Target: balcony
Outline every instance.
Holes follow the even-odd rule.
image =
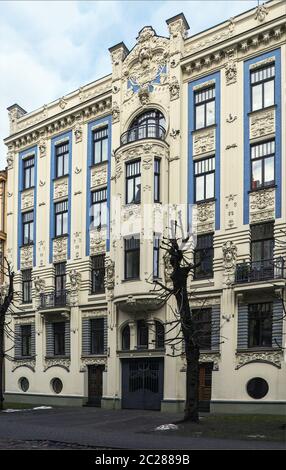
[[[285,263],[285,259],[281,257],[275,259],[250,262],[245,262],[237,264],[236,268],[235,279],[235,283],[252,283],[263,281],[278,279],[286,279]]]
[[[155,139],[164,140],[166,135],[166,131],[164,127],[158,124],[145,123],[147,124],[135,126],[131,128],[127,131],[121,135],[121,145],[133,142],[144,139]]]
[[[65,307],[69,307],[70,305],[70,292],[65,290],[61,291],[56,291],[49,293],[45,294],[41,294],[40,299],[40,309],[60,308]]]

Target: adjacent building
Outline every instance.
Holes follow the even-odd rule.
[[[285,95],[286,71],[286,6],[284,1],[273,0],[196,35],[192,35],[183,13],[167,20],[168,37],[159,37],[151,26],[142,28],[131,51],[122,42],[109,49],[112,73],[32,112],[27,112],[16,104],[9,107],[10,134],[5,140],[8,149],[7,256],[16,269],[16,288],[23,294],[12,320],[15,342],[7,337],[7,345],[13,347],[13,361],[6,361],[6,398],[14,402],[77,405],[88,403],[112,409],[123,408],[157,409],[175,411],[183,409],[185,393],[185,365],[183,344],[173,348],[167,341],[170,328],[166,324],[174,319],[172,302],[162,305],[153,289],[154,278],[169,284],[170,266],[160,244],[169,221],[166,205],[196,227],[197,242],[192,255],[198,264],[190,284],[192,309],[199,309],[202,326],[208,333],[205,347],[200,356],[200,397],[202,409],[220,412],[250,412],[283,413],[286,407],[285,323],[283,319],[285,295],[286,190]]]

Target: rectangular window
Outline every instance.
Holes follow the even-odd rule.
[[[60,144],[55,147],[56,163],[56,176],[57,178],[68,175],[69,169],[69,142],[65,142]]]
[[[137,348],[140,349],[148,349],[149,343],[149,335],[148,326],[145,320],[138,320],[137,325]]]
[[[22,270],[22,302],[25,303],[31,303],[32,301],[32,269]]]
[[[154,278],[158,278],[159,276],[159,260],[160,242],[160,238],[159,236],[155,234],[154,236],[153,243],[153,276]]]
[[[252,262],[271,261],[271,265],[272,265],[274,246],[274,223],[268,223],[258,224],[251,226],[251,258]]]
[[[23,234],[23,245],[28,245],[33,243],[34,239],[34,213],[33,211],[29,211],[22,214]]]
[[[160,159],[156,158],[154,160],[154,202],[160,202]]]
[[[126,164],[126,204],[137,203],[141,203],[141,163],[139,159],[138,161],[134,161]]]
[[[95,164],[103,162],[108,160],[108,127],[104,127],[97,130],[94,130],[92,134],[93,136],[93,164]]]
[[[62,306],[66,304],[66,295],[67,297],[66,288],[66,263],[58,263],[54,265],[55,271],[55,306]]]
[[[54,334],[54,355],[59,355],[64,356],[65,354],[65,322],[55,322],[54,324],[53,322]]]
[[[125,279],[135,279],[139,278],[140,268],[140,239],[132,237],[128,238],[125,238],[124,242],[125,244]]]
[[[91,293],[95,294],[104,293],[105,289],[104,281],[105,275],[105,255],[96,255],[98,256],[93,256],[91,259],[91,266],[92,264],[91,273]]]
[[[214,252],[213,247],[213,234],[209,234],[205,235],[199,235],[197,238],[197,243],[196,247],[194,251],[194,260],[195,264],[194,275],[194,279],[204,279],[213,277],[213,256]]]
[[[68,234],[68,200],[56,203],[55,204],[55,237],[63,236]]]
[[[99,230],[107,225],[107,187],[99,190],[93,191],[91,194],[91,227]]]
[[[90,353],[93,354],[104,354],[104,318],[98,318],[96,319],[91,319],[90,322]]]
[[[31,356],[32,352],[31,351],[31,335],[32,337],[31,329],[31,325],[21,325],[21,355],[24,356]]]
[[[197,336],[199,339],[199,344],[201,349],[207,350],[211,350],[211,328],[212,324],[211,313],[212,312],[211,308],[205,308],[201,309],[192,309],[192,317],[194,322],[195,328],[195,332],[197,332]]]
[[[269,106],[274,105],[275,99],[274,95],[275,75],[275,65],[274,63],[267,66],[251,71],[251,84],[252,106],[252,112]]]
[[[248,309],[248,348],[263,347],[272,347],[272,302],[268,303],[249,304]]]
[[[195,129],[199,129],[215,124],[215,86],[208,88],[195,92]]]
[[[206,159],[200,160],[194,162],[195,182],[195,202],[199,202],[204,201],[211,199],[215,197],[215,157],[211,157]]]
[[[32,157],[23,160],[23,168],[24,176],[23,174],[24,180],[24,182],[23,189],[27,189],[33,187],[34,185],[34,179],[35,159],[36,158]]]
[[[273,186],[275,183],[275,139],[270,141],[254,145],[251,146],[251,189],[254,190]]]

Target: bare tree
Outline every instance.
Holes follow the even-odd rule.
[[[4,258],[4,262],[2,266],[3,281],[6,285],[7,280],[7,289],[3,289],[3,285],[2,287],[0,309],[0,409],[3,410],[4,392],[4,363],[6,352],[5,350],[4,339],[7,326],[7,315],[11,313],[11,307],[13,303],[14,293],[14,273],[9,262],[5,256]]]
[[[192,310],[190,305],[191,297],[195,297],[195,290],[190,289],[190,277],[193,273],[195,269],[201,263],[195,264],[190,260],[189,251],[185,249],[189,241],[189,237],[176,237],[177,227],[176,221],[174,233],[170,238],[164,238],[161,242],[161,248],[166,252],[165,256],[168,260],[170,267],[170,283],[164,284],[158,280],[154,280],[155,286],[154,292],[157,292],[159,303],[166,304],[174,296],[176,303],[175,309],[169,304],[174,316],[173,320],[166,323],[165,343],[171,345],[173,350],[173,356],[178,356],[182,355],[182,348],[186,361],[186,395],[184,415],[184,421],[199,422],[199,362],[200,350],[206,347],[207,338],[210,333],[204,326],[200,320],[200,312],[204,306],[204,302],[202,302],[200,309]]]

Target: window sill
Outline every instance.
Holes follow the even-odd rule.
[[[24,187],[21,191],[21,193],[28,192],[30,190],[34,190],[35,189],[35,185],[25,188]]]
[[[264,111],[269,111],[269,110],[277,108],[277,104],[275,104],[262,108],[248,112],[247,115],[250,116],[256,113],[258,113]]]
[[[26,248],[24,247],[34,246],[34,242],[30,242],[32,243],[23,244],[19,247],[21,248]]]
[[[81,359],[92,358],[106,358],[107,355],[107,351],[106,353],[102,352],[104,353],[94,354],[83,355],[82,354]],[[89,365],[88,363],[87,365]],[[99,365],[101,365],[100,363]]]
[[[213,198],[206,199],[204,200],[196,201],[193,203],[199,205],[211,202],[216,202],[217,200],[214,196]]]
[[[252,189],[248,191],[248,194],[255,193],[260,191],[264,191],[269,189],[273,189],[277,188],[277,185],[276,184],[274,185],[261,187],[256,189]]]
[[[96,292],[91,292],[88,294],[91,298],[92,297],[96,298],[100,296],[102,297],[105,296],[106,293],[105,290],[104,291]]]
[[[123,278],[122,283],[131,282],[141,281],[141,278],[139,277],[137,278],[132,278],[124,279]]]
[[[70,359],[70,355],[48,355],[50,356],[45,356],[45,359],[49,360],[50,359]]]
[[[124,207],[129,207],[133,205],[138,205],[138,207],[141,203],[141,201],[139,202],[133,202],[127,203],[127,201],[123,207],[126,208]]]
[[[191,135],[192,134],[202,131],[207,130],[211,130],[209,129],[215,128],[213,129],[217,128],[217,124],[215,122],[214,124],[207,126],[196,129],[194,129],[191,131]]]
[[[69,234],[67,233],[65,234],[59,235],[52,238],[52,240],[54,240],[62,238],[68,238]]]
[[[58,181],[64,179],[66,179],[71,175],[67,174],[66,175],[58,176],[53,178],[52,181]]]
[[[31,355],[27,356],[21,355],[22,356],[18,356],[14,357],[14,361],[29,360],[35,360],[36,356],[35,355]]]
[[[89,167],[90,169],[102,166],[108,164],[108,160],[109,162],[108,158],[107,160],[101,161],[102,162],[92,163]]]
[[[276,347],[271,347],[267,346],[269,347],[255,347],[251,348],[239,349],[236,350],[236,354],[245,353],[251,353],[264,352],[271,351],[269,352],[278,351],[283,351],[283,349],[284,348],[275,346]]]

